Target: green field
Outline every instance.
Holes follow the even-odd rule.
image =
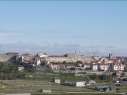
[[[57,93],[72,92],[94,92],[94,90],[83,88],[79,88],[66,86],[54,84],[47,81],[37,80],[1,80],[0,84],[1,82],[0,89],[0,93],[32,93],[36,92],[40,89],[48,89],[52,90],[53,93]]]
[[[90,78],[86,76],[82,77],[76,77],[72,74],[68,74],[46,73],[33,74],[35,73],[32,74],[28,74],[25,79],[8,80],[0,80],[0,93],[37,93],[33,95],[46,95],[39,92],[39,91],[43,89],[46,90],[51,90],[52,95],[57,95],[55,94],[60,95],[114,95],[116,94],[112,94],[116,92],[114,89],[112,93],[104,93],[106,94],[98,92],[96,90],[85,88],[81,88],[70,86],[65,86],[58,84],[57,84],[50,82],[54,77],[59,78],[63,80],[87,80]],[[119,89],[121,89],[117,92],[120,93],[127,92],[127,86],[120,86]],[[104,83],[104,81],[102,81],[101,84]],[[109,82],[106,82],[107,83],[109,84]],[[75,93],[77,94],[74,94]]]
[[[37,94],[35,94],[33,95],[41,95],[42,94],[43,95],[41,92],[41,94],[38,91],[41,89],[50,90],[51,90],[53,95],[57,94],[58,95],[58,94],[63,95],[72,95],[72,92],[73,93],[77,93],[78,94],[73,94],[73,95],[103,95],[103,94],[103,93],[97,92],[94,90],[85,88],[81,88],[66,86],[56,84],[49,82],[45,80],[46,81],[42,80],[0,80],[0,93],[35,93]],[[121,86],[120,89],[119,93],[127,92],[127,86]],[[104,95],[114,95],[116,94],[109,93],[108,94],[104,94]],[[37,93],[39,93],[39,94],[38,94]]]

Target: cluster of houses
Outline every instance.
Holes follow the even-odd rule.
[[[36,60],[35,64],[38,65],[39,65],[44,62],[45,62],[47,66],[48,65],[50,69],[59,71],[60,70],[77,70],[77,71],[79,70],[84,71],[88,70],[97,71],[124,71],[126,66],[125,58],[121,57],[111,57],[113,58],[106,57],[90,56],[77,55],[71,54],[70,55],[68,54],[62,55],[58,56],[60,55],[55,55],[49,56],[46,54],[38,54],[37,60]]]
[[[100,71],[125,71],[125,68],[127,64],[126,62],[127,62],[125,57],[112,57],[110,56],[106,57],[92,56],[88,56],[72,54],[56,55],[47,55],[46,53],[30,54],[29,53],[23,54],[13,53],[9,52],[11,53],[1,54],[0,55],[0,62],[4,62],[9,61],[16,62],[21,65],[26,66],[34,67],[42,65],[43,66],[45,65],[50,69],[54,71],[61,71],[59,70],[68,71]]]

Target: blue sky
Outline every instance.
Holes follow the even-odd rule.
[[[47,46],[52,46],[53,48],[57,46],[60,47],[72,46],[79,47],[83,47],[87,48],[91,47],[96,48],[109,48],[121,50],[127,50],[127,16],[127,2],[123,0],[124,1],[102,1],[98,0],[94,1],[77,1],[65,1],[54,1],[21,1],[17,1],[13,0],[15,1],[0,1],[0,44],[12,45],[25,47],[27,45],[32,47]]]

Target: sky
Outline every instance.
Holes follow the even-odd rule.
[[[0,1],[0,52],[4,51],[25,50],[39,51],[43,50],[47,51],[50,50],[54,52],[65,51],[75,51],[75,49],[77,49],[81,51],[92,51],[97,52],[101,51],[108,52],[114,52],[127,54],[127,36],[127,1],[122,0],[122,1],[118,0],[114,1],[115,0],[109,1],[103,1],[98,0],[94,1],[93,0],[89,1],[76,0],[62,1],[52,0],[54,1],[38,1],[40,0],[34,1],[35,0],[27,1],[13,1],[6,0],[8,1]]]

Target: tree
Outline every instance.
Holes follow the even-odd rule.
[[[16,76],[18,72],[18,70],[17,65],[4,63],[0,63],[0,79],[11,79],[16,78]]]

